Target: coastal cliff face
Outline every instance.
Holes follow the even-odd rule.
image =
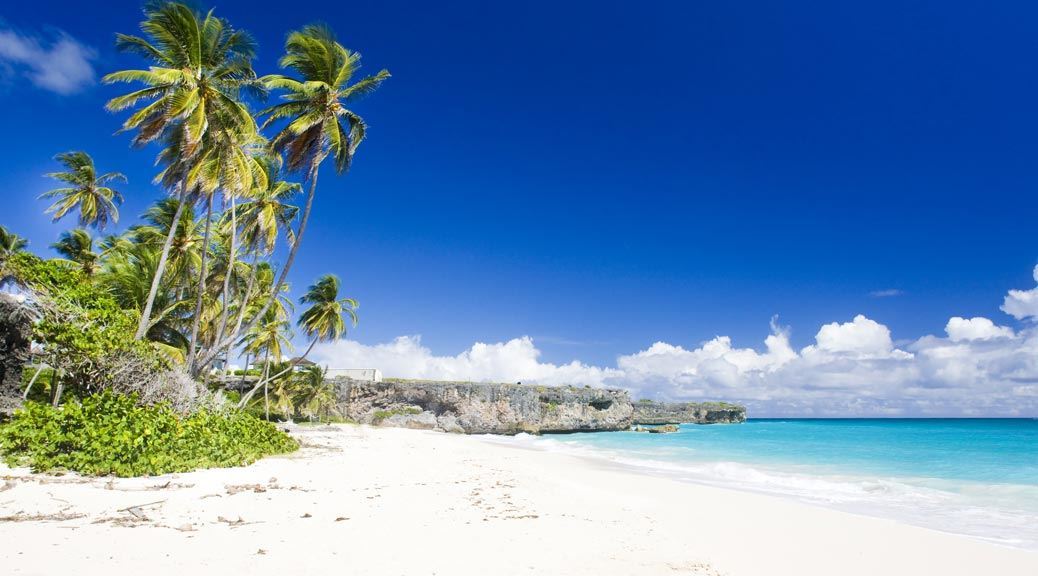
[[[337,397],[337,412],[342,416],[367,424],[410,428],[433,429],[456,433],[489,434],[545,433],[626,430],[632,423],[633,406],[625,390],[504,384],[425,381],[399,381],[365,382],[342,378],[334,378]]]
[[[705,402],[701,403],[691,402],[681,403],[640,400],[633,405],[633,413],[632,420],[634,424],[653,425],[692,423],[699,424],[730,423],[740,423],[746,421],[746,412],[745,407],[722,402]]]

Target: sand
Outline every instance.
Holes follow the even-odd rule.
[[[642,575],[663,574],[800,576],[1038,574],[1038,552],[1004,547],[963,537],[817,507],[774,497],[696,485],[633,473],[569,455],[521,449],[479,438],[409,430],[338,426],[300,429],[295,433],[307,447],[294,455],[266,459],[248,467],[135,479],[86,479],[71,475],[57,477],[0,467],[0,564],[5,574],[285,574],[322,573],[378,575]]]

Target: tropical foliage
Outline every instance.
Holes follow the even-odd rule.
[[[327,27],[311,24],[288,34],[280,64],[286,73],[258,76],[252,67],[257,46],[250,35],[211,11],[206,14],[180,2],[148,2],[137,34],[117,34],[116,48],[144,59],[142,67],[107,73],[103,82],[132,86],[105,106],[112,113],[126,112],[120,132],[131,134],[132,145],[157,149],[155,184],[162,188],[162,198],[144,212],[139,221],[112,235],[107,229],[118,223],[122,194],[112,187],[127,180],[120,172],[97,173],[93,159],[83,151],[66,152],[54,157],[62,169],[47,175],[65,186],[42,194],[55,221],[75,213],[80,227],[62,233],[51,247],[61,257],[46,261],[25,252],[28,242],[0,226],[0,280],[12,278],[38,296],[42,316],[34,327],[34,339],[41,347],[37,361],[48,366],[48,387],[57,406],[63,389],[84,401],[76,411],[115,409],[121,400],[86,400],[101,390],[136,391],[108,381],[112,371],[182,384],[175,373],[211,387],[229,383],[215,368],[243,357],[261,373],[240,404],[249,407],[256,390],[263,388],[265,409],[288,417],[323,418],[333,395],[318,369],[298,370],[299,359],[290,361],[294,309],[287,280],[314,208],[319,168],[330,157],[337,173],[346,173],[367,133],[365,122],[351,107],[390,77],[386,70],[360,78],[360,54],[343,47]],[[296,323],[309,340],[304,358],[318,341],[338,338],[356,318],[357,301],[339,296],[340,282],[335,276],[323,276],[299,300],[305,308]],[[41,455],[42,466],[139,474],[134,464],[75,464]],[[38,407],[22,421],[50,426],[61,418]],[[137,405],[158,406],[151,396],[142,390],[136,398]],[[270,106],[263,103],[271,91],[280,94],[281,101]],[[122,411],[122,417],[158,415]],[[178,464],[167,463],[153,469],[176,469]],[[217,454],[211,462],[230,461]]]
[[[16,414],[12,422],[0,428],[0,450],[9,466],[28,465],[36,472],[69,470],[91,475],[137,476],[182,472],[203,468],[245,465],[267,455],[290,452],[299,448],[295,440],[277,430],[273,425],[236,410],[217,411],[206,409],[184,416],[165,405],[141,406],[133,396],[119,395],[107,391],[64,404],[60,409],[32,401]]]
[[[118,181],[126,182],[125,176],[117,172],[113,172],[97,175],[93,160],[87,153],[80,151],[61,153],[54,158],[65,167],[65,171],[51,173],[46,176],[70,185],[43,193],[40,198],[53,198],[55,202],[45,211],[52,214],[55,222],[78,208],[80,226],[92,226],[102,231],[109,223],[117,223],[119,216],[117,205],[124,199],[120,193],[106,185]]]

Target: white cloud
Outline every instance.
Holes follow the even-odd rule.
[[[380,368],[387,376],[432,379],[586,385],[627,388],[635,398],[732,400],[746,403],[754,415],[828,416],[959,415],[1038,416],[1038,325],[1029,325],[1016,331],[983,317],[951,317],[945,328],[947,336],[928,335],[895,347],[889,327],[859,314],[850,321],[825,324],[816,332],[814,343],[797,350],[791,344],[789,329],[779,327],[774,320],[761,348],[738,348],[729,336],[717,336],[692,348],[659,341],[644,349],[619,356],[614,366],[595,366],[575,361],[563,365],[543,362],[533,340],[527,336],[500,343],[477,343],[457,355],[437,356],[415,336],[400,337],[386,344],[366,345],[348,339],[315,347],[314,359],[332,367]],[[1013,290],[1006,299],[1018,302],[1020,291]]]
[[[1011,338],[1015,336],[1011,328],[995,325],[993,321],[982,317],[976,317],[968,319],[960,317],[951,317],[948,322],[945,329],[949,339],[956,342],[966,340],[987,340],[995,338]]]
[[[1020,320],[1029,319],[1038,319],[1038,287],[1027,290],[1010,290],[1004,300],[1001,310],[1006,313]],[[1038,266],[1036,266],[1033,272],[1033,276],[1036,282],[1038,282]]]
[[[316,362],[334,368],[378,368],[386,375],[404,378],[423,378],[459,381],[516,381],[563,384],[602,386],[607,377],[616,375],[617,371],[589,366],[575,361],[568,364],[559,365],[539,362],[540,352],[529,337],[516,338],[503,343],[475,343],[470,348],[455,356],[436,356],[422,344],[419,336],[401,336],[388,343],[368,346],[348,339],[315,346],[312,356]]]
[[[883,298],[894,297],[899,296],[904,294],[903,290],[897,289],[885,289],[883,290],[878,290],[870,292],[869,295],[875,298]]]
[[[91,48],[80,43],[69,36],[62,34],[47,46],[37,37],[21,34],[9,29],[0,31],[0,63],[6,64],[8,68],[21,70],[29,79],[37,87],[64,95],[76,92],[94,83],[95,73],[91,62],[97,53]]]
[[[889,331],[887,327],[859,314],[851,322],[840,324],[836,322],[822,326],[816,336],[817,347],[812,347],[810,354],[816,351],[829,353],[848,354],[875,357],[884,357],[889,356],[895,352]]]

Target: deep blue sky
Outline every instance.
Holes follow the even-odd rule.
[[[661,340],[690,347],[717,334],[731,335],[738,346],[759,346],[773,313],[793,329],[794,345],[810,344],[820,324],[864,314],[891,327],[895,340],[941,332],[949,315],[983,315],[1013,326],[997,309],[1007,288],[1032,286],[1031,272],[1038,256],[1036,227],[1038,135],[1038,5],[1022,2],[713,2],[332,3],[296,0],[288,5],[253,0],[216,3],[217,13],[254,33],[260,44],[259,73],[273,73],[286,31],[317,19],[331,24],[344,44],[363,53],[367,72],[389,67],[394,76],[375,96],[356,106],[371,127],[349,176],[322,175],[314,218],[292,278],[297,289],[323,272],[335,272],[361,304],[361,325],[352,335],[367,344],[416,333],[437,353],[457,353],[472,343],[532,335],[548,361],[582,360],[602,364]],[[101,169],[127,172],[125,225],[162,193],[150,184],[154,150],[131,150],[126,135],[112,136],[124,116],[105,113],[102,103],[125,88],[97,85],[62,96],[34,87],[15,69],[1,69],[3,222],[43,250],[67,225],[50,225],[36,196],[52,185],[40,175],[55,168],[50,158],[57,152],[82,148],[94,155]],[[136,32],[140,3],[85,10],[81,2],[40,0],[5,4],[3,26],[46,38],[60,30],[97,50],[97,74],[142,64],[113,50],[115,32]],[[901,297],[873,298],[870,291],[902,289]]]

